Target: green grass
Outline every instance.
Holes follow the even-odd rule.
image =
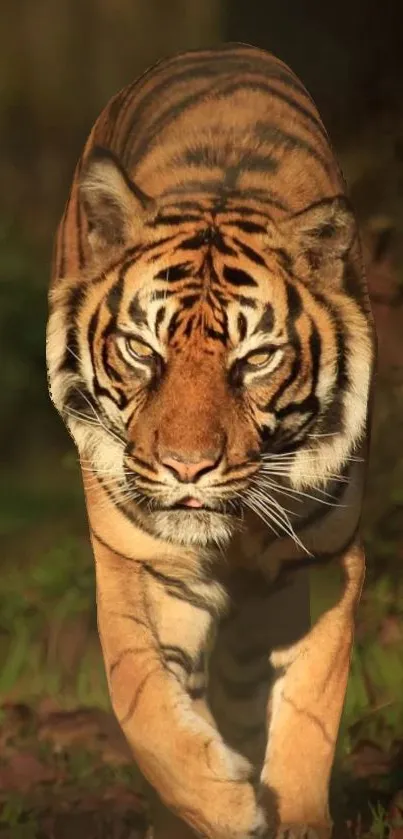
[[[44,696],[58,697],[63,705],[93,705],[104,708],[109,707],[103,664],[101,659],[96,628],[94,568],[85,518],[85,508],[76,459],[70,454],[53,456],[53,466],[40,464],[25,476],[11,472],[5,476],[0,493],[0,533],[3,537],[2,582],[0,589],[0,697],[18,697],[26,701],[34,701]],[[79,648],[80,636],[76,638],[81,626],[83,647]],[[72,639],[78,650],[71,653]]]

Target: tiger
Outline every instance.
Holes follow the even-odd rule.
[[[164,58],[112,98],[95,123],[81,155],[55,239],[46,344],[49,393],[78,450],[95,566],[98,629],[112,707],[148,789],[153,839],[233,839],[329,837],[335,818],[329,804],[331,775],[350,666],[356,612],[366,571],[360,523],[368,453],[376,342],[357,224],[342,173],[316,106],[300,80],[280,58],[247,44],[230,43]],[[330,605],[311,620],[310,577],[313,569],[335,568],[340,585]]]

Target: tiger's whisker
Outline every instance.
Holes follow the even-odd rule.
[[[117,433],[108,428],[102,420],[95,408],[84,392],[82,392],[79,388],[75,388],[77,392],[86,402],[89,406],[102,429],[113,439],[121,446],[126,444],[123,438],[119,437]]]
[[[333,502],[315,496],[303,490],[296,489],[291,487],[280,487],[275,481],[271,481],[268,476],[260,476],[260,480],[268,486],[268,487],[291,497],[299,497],[300,499],[305,498],[330,506],[343,506],[337,500]],[[332,494],[325,491],[319,487],[313,486],[314,491],[326,496],[326,497],[334,499]]]
[[[262,499],[256,498],[256,490],[249,491],[248,489],[247,493],[249,500],[252,494],[255,503],[259,508],[262,513],[275,521],[282,531],[292,538],[296,545],[300,547],[303,551],[309,555],[311,555],[298,536],[295,532],[287,516],[283,511],[280,505],[274,504],[277,513],[267,509],[267,504],[274,499],[263,496]]]

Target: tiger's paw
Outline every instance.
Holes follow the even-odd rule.
[[[204,813],[201,820],[204,824],[203,828],[194,822],[192,826],[198,835],[206,839],[275,839],[275,831],[269,828],[265,815],[262,809],[253,805],[244,789],[241,795],[237,796],[237,801],[233,803],[228,800],[228,806],[224,808],[213,808],[215,812]],[[254,793],[250,789],[251,797]]]
[[[193,827],[200,830],[200,834],[209,839],[274,839],[276,833],[268,827],[268,811],[257,801],[253,782],[253,768],[245,758],[216,740],[211,740],[205,754],[210,776],[208,785],[202,785],[199,780],[196,787],[198,796],[193,794],[192,801],[194,808],[199,797],[202,816],[201,820],[205,825],[205,831],[194,822]]]

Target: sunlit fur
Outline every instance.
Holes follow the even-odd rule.
[[[364,576],[364,556],[359,543],[359,523],[369,437],[368,422],[375,342],[356,223],[323,123],[302,84],[283,63],[265,52],[243,45],[229,45],[165,59],[112,99],[95,124],[80,159],[55,243],[47,340],[49,391],[79,450],[96,571],[98,626],[113,709],[141,770],[159,797],[163,820],[156,818],[153,839],[249,839],[330,835],[329,780],[348,675],[355,612]],[[303,570],[308,562],[341,562],[343,585],[338,601],[310,628],[309,592]]]

